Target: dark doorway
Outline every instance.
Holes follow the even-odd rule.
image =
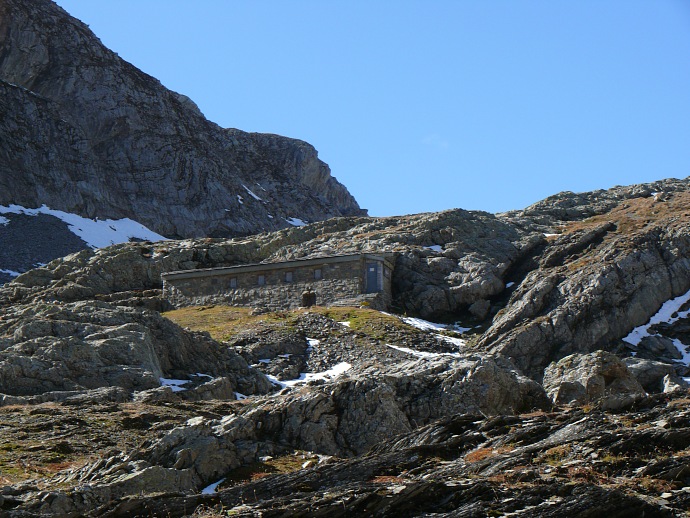
[[[375,293],[381,291],[382,288],[379,281],[379,273],[380,265],[375,262],[368,262],[366,265],[367,274],[366,275],[366,293]]]

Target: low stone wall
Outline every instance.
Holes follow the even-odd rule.
[[[302,305],[302,293],[308,290],[315,292],[317,305],[332,305],[340,301],[352,300],[352,306],[363,296],[366,286],[367,265],[375,260],[379,265],[379,284],[382,288],[377,297],[368,296],[382,309],[387,309],[391,300],[391,272],[390,263],[375,259],[370,256],[363,255],[350,258],[336,257],[305,261],[304,263],[292,262],[249,265],[245,267],[176,272],[167,277],[163,276],[163,295],[175,306],[222,304],[264,308],[273,311],[295,308]]]
[[[165,296],[176,306],[222,304],[265,308],[271,311],[276,311],[300,307],[302,300],[302,293],[309,288],[316,293],[316,305],[331,305],[340,300],[354,298],[361,294],[360,279],[334,279],[309,282],[294,282],[260,287],[236,289],[226,289],[222,293],[200,294],[191,293],[187,295],[177,285],[167,285]]]

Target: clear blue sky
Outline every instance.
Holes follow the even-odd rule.
[[[373,215],[407,214],[458,207],[496,212],[522,207],[562,190],[581,191],[690,175],[690,3],[686,0],[436,0],[432,1],[296,0],[58,0],[58,4],[90,26],[103,43],[168,87],[191,97],[209,119],[225,127],[281,134],[311,142],[335,175]]]

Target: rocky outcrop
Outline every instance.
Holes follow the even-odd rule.
[[[394,253],[397,258],[393,275],[395,305],[404,310],[430,318],[468,311],[470,306],[481,307],[480,317],[491,314],[490,299],[505,291],[505,278],[512,265],[526,256],[544,240],[543,236],[521,234],[489,214],[455,210],[440,213],[388,218],[339,218],[307,226],[259,235],[249,239],[219,240],[209,239],[178,242],[121,244],[99,251],[85,251],[22,275],[0,292],[0,299],[5,296],[14,301],[48,296],[66,300],[80,300],[119,291],[161,288],[160,272],[268,261],[273,261],[368,251]]]
[[[646,394],[642,386],[627,368],[626,364],[613,354],[603,351],[598,351],[587,355],[576,354],[568,356],[555,363],[550,364],[545,370],[543,384],[544,388],[555,404],[571,404],[582,405],[590,403],[598,404],[607,409],[615,409],[623,407],[643,398]]]
[[[0,393],[12,396],[32,396],[59,391],[83,391],[106,387],[119,387],[129,392],[145,390],[161,386],[161,378],[189,380],[192,386],[208,382],[208,378],[224,378],[231,387],[229,396],[236,390],[243,393],[263,393],[271,390],[271,385],[261,374],[249,368],[241,357],[204,335],[186,332],[168,320],[153,312],[92,301],[69,304],[53,303],[40,303],[27,306],[15,305],[5,310],[0,325]],[[211,390],[209,386],[197,390]],[[5,404],[15,401],[10,398]]]
[[[221,128],[206,119],[190,99],[169,90],[104,47],[84,24],[74,19],[49,0],[32,1],[2,0],[0,7],[0,128],[0,205],[16,204],[28,207],[46,206],[92,218],[130,218],[163,235],[173,237],[244,235],[289,226],[287,218],[315,221],[331,217],[364,213],[346,189],[331,176],[328,166],[318,159],[316,149],[304,142],[275,135],[250,133]]]
[[[670,392],[677,389],[688,388],[688,384],[682,377],[678,376],[675,366],[669,363],[634,357],[628,357],[623,360],[629,371],[646,391],[650,393]]]
[[[190,491],[206,486],[229,471],[256,461],[260,457],[275,454],[287,446],[326,455],[351,456],[359,455],[393,436],[410,432],[413,427],[447,414],[448,410],[495,413],[501,410],[514,411],[523,405],[521,384],[534,384],[528,380],[520,380],[489,361],[456,363],[440,362],[404,364],[394,373],[378,379],[369,373],[320,386],[311,386],[280,399],[266,400],[246,410],[219,420],[196,418],[175,429],[145,449],[88,465],[63,481],[90,485],[88,506],[92,507],[155,487],[157,491]],[[57,500],[64,512],[82,512],[86,509],[81,501],[73,508],[62,508],[68,500]],[[436,382],[436,373],[444,379],[440,385]]]
[[[549,244],[547,250],[556,249],[547,256],[562,258],[547,261],[531,270],[512,294],[504,310],[498,314],[480,341],[479,347],[510,357],[525,372],[537,380],[549,363],[576,352],[585,353],[600,349],[616,350],[621,347],[619,340],[624,337],[634,328],[647,322],[663,303],[690,290],[690,242],[688,238],[689,222],[682,216],[690,195],[685,191],[665,194],[663,201],[649,197],[627,201],[602,217],[580,225],[585,227],[583,234],[574,223],[566,233]],[[585,246],[573,246],[573,238],[588,240]],[[610,225],[597,226],[602,219],[615,224],[615,232]],[[597,232],[601,234],[594,240],[590,239]],[[569,249],[570,253],[560,252],[564,248]]]
[[[12,518],[26,516],[73,516],[84,514],[113,517],[146,515],[189,516],[195,511],[230,513],[235,516],[333,515],[418,516],[433,514],[476,516],[511,513],[539,516],[591,516],[592,510],[620,517],[641,514],[668,517],[682,516],[690,503],[687,442],[690,437],[687,410],[680,396],[666,395],[639,401],[638,407],[610,414],[600,409],[573,409],[516,416],[506,415],[486,417],[479,414],[455,414],[399,435],[393,435],[363,456],[345,459],[311,456],[289,454],[281,457],[294,465],[288,471],[276,472],[272,464],[274,456],[261,450],[262,461],[255,463],[246,480],[231,479],[222,484],[216,494],[182,493],[173,489],[188,482],[194,466],[203,465],[185,447],[198,442],[218,452],[219,435],[229,430],[238,417],[212,422],[198,418],[171,432],[153,448],[161,453],[159,464],[178,464],[179,469],[145,467],[141,460],[124,464],[116,459],[102,460],[79,472],[78,477],[91,482],[67,491],[52,487],[44,490],[30,486],[3,489],[6,513]],[[222,463],[234,450],[228,441],[223,456],[207,457]],[[64,409],[58,409],[58,420],[69,421]],[[126,499],[118,496],[124,487],[131,491]],[[151,413],[138,417],[143,422],[157,416]],[[140,470],[134,477],[132,469],[138,465]],[[152,488],[162,488],[162,492],[152,493]],[[166,455],[175,444],[174,455]],[[237,442],[240,449],[247,443]]]

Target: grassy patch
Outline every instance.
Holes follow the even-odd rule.
[[[680,192],[670,195],[669,199],[664,201],[658,200],[654,197],[638,198],[629,199],[622,202],[607,213],[591,217],[581,221],[570,222],[565,227],[565,232],[569,233],[576,230],[589,229],[612,220],[617,226],[617,233],[626,234],[644,229],[665,222],[672,218],[682,221],[690,217],[690,192]]]
[[[234,470],[227,474],[225,480],[219,487],[222,488],[243,484],[263,478],[274,474],[291,473],[303,469],[304,464],[309,461],[304,455],[297,452],[297,453],[279,456],[265,461],[258,461],[241,467]]]
[[[267,313],[253,316],[251,308],[218,305],[216,306],[195,306],[177,309],[162,314],[180,326],[197,331],[206,331],[216,340],[227,340],[241,331],[252,329],[260,329],[268,325],[275,325],[279,324],[290,325],[294,323],[294,312]]]
[[[536,461],[538,463],[545,463],[554,466],[561,466],[565,460],[566,460],[572,455],[572,445],[568,444],[564,444],[550,448],[541,454]]]
[[[503,447],[491,448],[485,447],[477,449],[469,453],[464,457],[465,461],[471,463],[478,462],[485,459],[494,457],[514,450],[514,447],[510,446],[501,446]]]
[[[366,308],[344,307],[319,307],[253,315],[250,308],[217,305],[213,306],[187,307],[167,312],[163,315],[181,326],[197,331],[207,331],[215,340],[228,340],[240,332],[248,330],[260,330],[268,328],[292,330],[300,316],[308,312],[317,313],[338,322],[349,322],[350,330],[364,334],[379,341],[392,340],[401,333],[408,333],[420,334],[419,330],[403,322],[397,317]]]
[[[311,310],[339,322],[349,322],[349,328],[353,331],[362,333],[378,340],[385,340],[397,331],[408,331],[414,328],[404,323],[395,316],[385,314],[375,310],[365,308],[345,307],[334,307],[330,308],[318,307]]]

